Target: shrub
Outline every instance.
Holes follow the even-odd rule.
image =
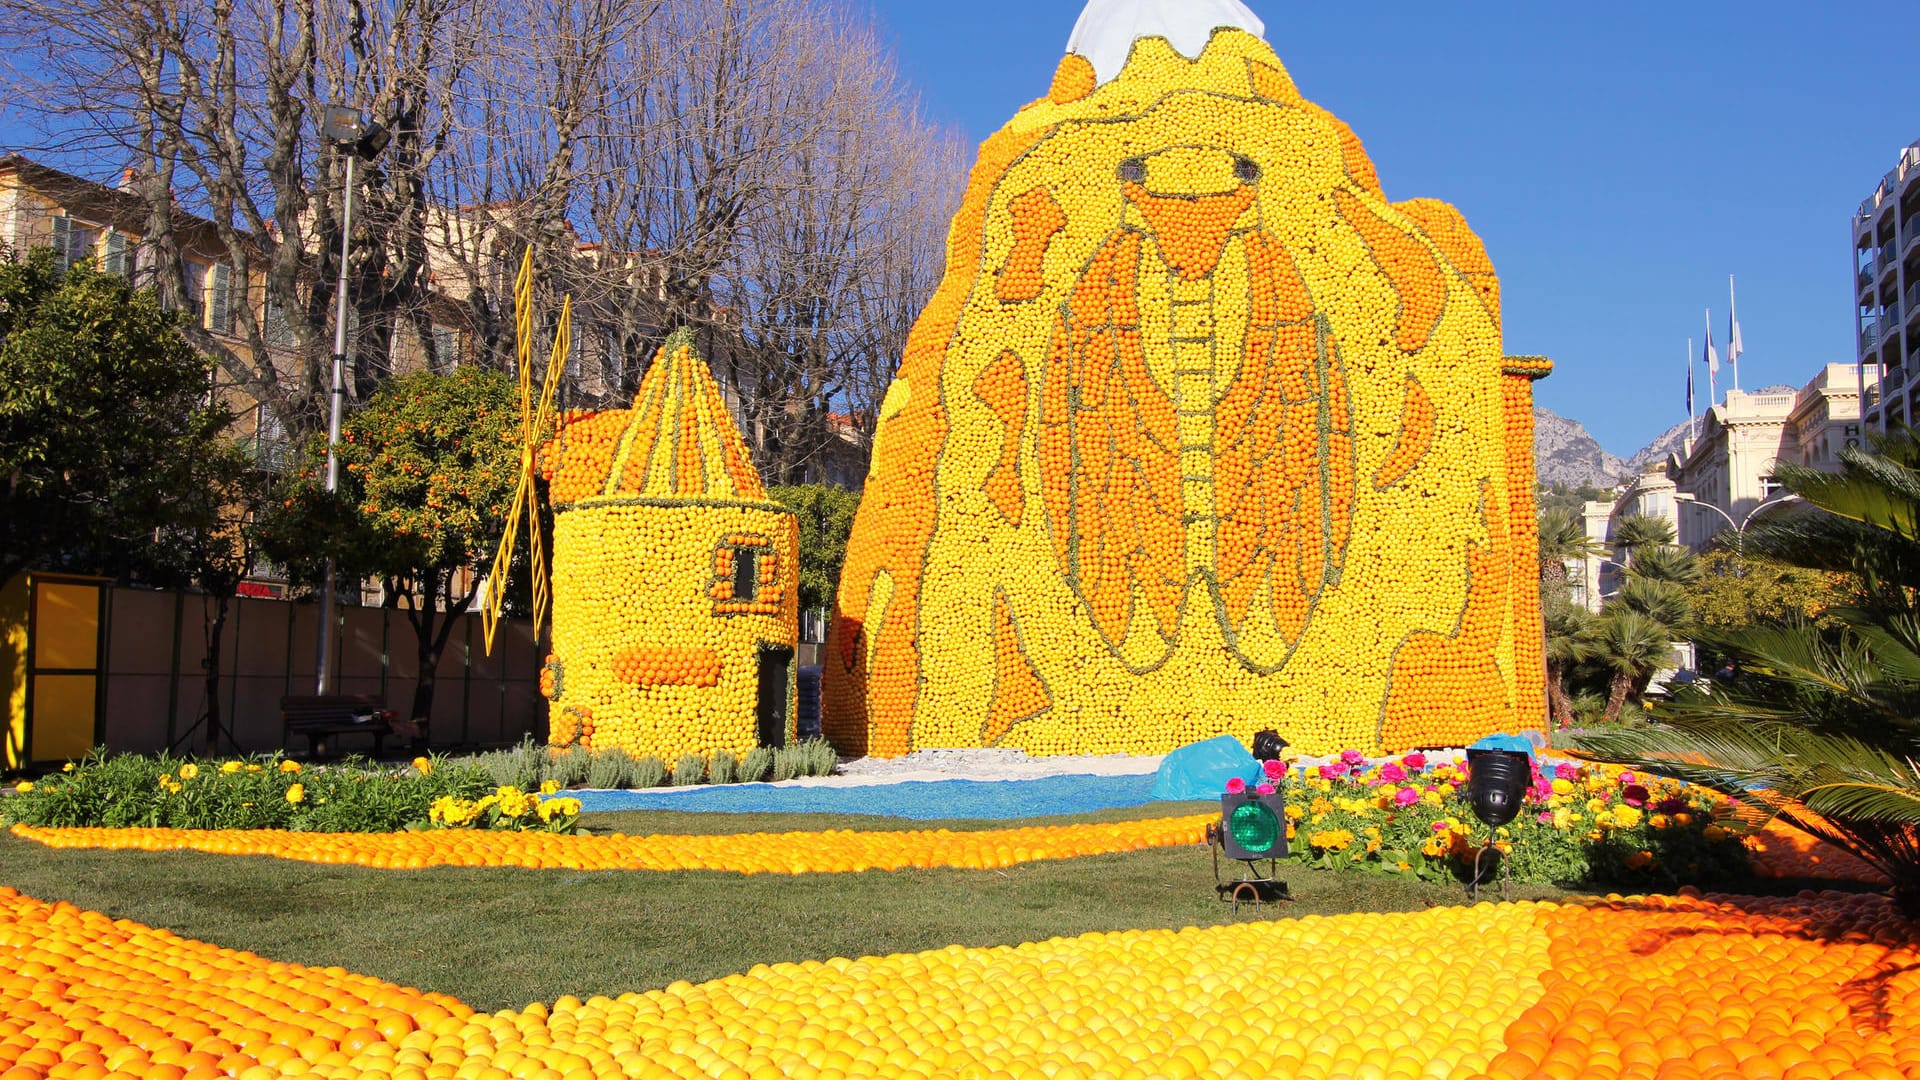
[[[548,751],[541,766],[540,782],[555,781],[564,787],[586,782],[591,769],[594,755],[591,751],[580,747],[571,747],[561,751]]]
[[[672,783],[676,786],[688,786],[700,784],[704,777],[706,765],[702,758],[693,754],[683,754],[675,764],[672,775]]]
[[[728,784],[736,782],[737,776],[738,760],[732,752],[724,749],[715,752],[708,764],[709,774],[709,782],[716,784]]]
[[[630,777],[630,786],[639,789],[661,786],[667,778],[667,770],[664,762],[656,756],[649,755],[633,761]]]
[[[588,787],[599,789],[615,789],[632,787],[635,762],[624,750],[614,749],[593,753],[586,775],[585,782]]]
[[[748,753],[740,762],[738,779],[742,782],[755,782],[765,780],[773,765],[774,753],[770,748],[758,747]]]
[[[477,754],[470,760],[488,775],[496,786],[511,786],[525,790],[534,788],[541,782],[545,751],[528,737],[515,747]]]
[[[435,800],[448,797],[475,798],[494,787],[485,771],[474,764],[421,758],[418,766],[375,766],[351,760],[327,767],[309,767],[275,756],[218,761],[131,754],[110,755],[96,749],[70,770],[39,781],[31,790],[0,802],[0,821],[47,827],[150,827],[205,830],[279,829],[320,832],[384,832],[424,823]]]

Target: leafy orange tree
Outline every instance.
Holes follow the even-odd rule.
[[[268,554],[286,564],[296,580],[317,581],[325,558],[335,558],[343,583],[374,576],[382,581],[386,605],[404,610],[416,635],[419,678],[408,717],[422,723],[431,715],[438,663],[462,611],[469,607],[482,587],[487,564],[500,542],[522,457],[516,387],[506,374],[464,366],[446,375],[421,370],[389,380],[342,426],[340,489],[330,496],[324,489],[325,442],[317,438],[307,445],[306,468],[288,485],[266,530]]]

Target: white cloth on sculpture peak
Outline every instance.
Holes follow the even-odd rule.
[[[1182,55],[1197,60],[1216,27],[1236,27],[1264,39],[1264,23],[1240,0],[1089,0],[1070,36],[1066,51],[1085,57],[1092,63],[1099,85],[1118,77],[1136,39],[1161,35]]]

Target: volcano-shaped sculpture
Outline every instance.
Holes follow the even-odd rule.
[[[1275,728],[1302,752],[1465,744],[1488,732],[1538,725],[1544,716],[1529,382],[1548,366],[1502,359],[1498,284],[1483,247],[1452,206],[1429,200],[1388,203],[1360,142],[1343,123],[1301,97],[1250,15],[1195,36],[1174,0],[1095,0],[1074,33],[1099,56],[1067,55],[1048,93],[985,143],[952,228],[946,277],[916,326],[882,410],[867,487],[849,545],[825,672],[825,730],[843,752],[893,755],[928,747],[1009,746],[1035,753],[1158,752],[1205,737]],[[1119,67],[1105,17],[1160,30],[1135,41]]]

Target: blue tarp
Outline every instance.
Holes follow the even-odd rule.
[[[576,791],[585,811],[654,810],[748,813],[752,812],[862,814],[925,820],[977,818],[995,820],[1070,814],[1147,804],[1153,778],[1145,774],[1116,776],[1075,774],[1016,781],[940,780],[846,787],[739,784],[686,790]]]
[[[1224,793],[1228,779],[1239,777],[1253,784],[1262,777],[1261,764],[1238,739],[1230,735],[1223,735],[1178,748],[1166,755],[1154,779],[1151,794],[1155,800],[1215,800]]]
[[[1469,749],[1525,752],[1531,756],[1536,750],[1535,744],[1525,736],[1510,734],[1496,734],[1484,737],[1471,745]]]

